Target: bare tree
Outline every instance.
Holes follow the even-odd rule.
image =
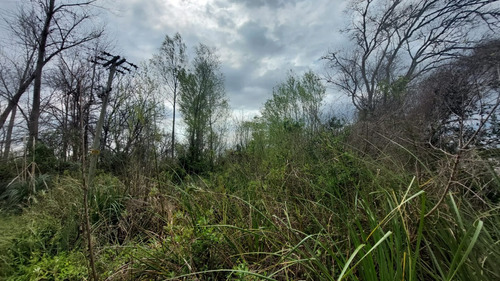
[[[479,40],[478,35],[498,27],[500,11],[498,7],[498,0],[457,0],[453,1],[433,0],[363,0],[352,2],[348,10],[353,20],[352,26],[345,30],[354,46],[351,51],[341,52],[330,52],[324,58],[332,71],[328,76],[328,80],[350,96],[353,104],[359,110],[361,118],[368,117],[392,100],[404,94],[404,88],[412,81],[450,59],[471,48]]]
[[[113,96],[110,97],[110,112],[108,112],[104,127],[106,129],[103,144],[105,148],[103,155],[103,164],[111,169],[115,172],[131,172],[127,169],[132,169],[136,172],[140,170],[143,175],[155,171],[157,156],[157,152],[161,151],[160,147],[164,140],[170,140],[169,136],[162,130],[160,125],[165,118],[164,113],[164,106],[158,94],[156,81],[150,77],[146,64],[142,64],[141,70],[136,76],[123,78],[117,85]]]
[[[97,80],[103,80],[106,73],[91,62],[77,50],[78,48],[57,57],[57,62],[46,74],[48,77],[47,86],[52,92],[48,105],[42,117],[50,121],[45,123],[54,131],[59,132],[51,140],[51,145],[58,153],[63,160],[67,160],[78,161],[82,155],[87,153],[81,149],[88,147],[88,136],[92,113],[91,106],[95,104],[96,99],[95,94]]]
[[[15,55],[2,53],[2,61],[0,64],[0,96],[7,101],[7,105],[0,115],[0,128],[4,128],[3,127],[12,110],[17,107],[21,97],[29,87],[34,79],[34,75],[33,66],[36,52],[36,48],[29,45],[29,42],[24,42],[19,46],[18,51]]]
[[[407,126],[411,128],[411,133],[407,132],[402,138],[408,142],[415,142],[416,147],[415,155],[427,154],[426,161],[432,159],[432,165],[440,165],[439,174],[435,176],[435,190],[439,193],[436,203],[426,216],[428,216],[437,210],[450,190],[456,188],[470,194],[484,203],[482,196],[487,194],[490,189],[488,184],[491,180],[491,172],[487,163],[488,159],[482,159],[481,155],[495,155],[498,145],[498,136],[496,115],[500,112],[500,40],[489,40],[474,47],[469,55],[461,57],[437,68],[431,72],[414,87],[414,95],[406,103],[405,121]]]
[[[494,121],[499,100],[498,92],[500,80],[500,40],[493,40],[481,44],[475,47],[471,54],[442,66],[432,72],[423,80],[419,83],[415,97],[408,102],[409,112],[409,118],[416,119],[420,115],[421,122],[419,130],[425,133],[424,139],[434,146],[452,153],[474,135],[474,140],[468,143],[474,147],[488,148],[495,145],[497,136],[492,136],[495,125],[490,118]],[[481,131],[476,132],[481,124]]]
[[[100,37],[103,29],[87,28],[86,23],[91,19],[90,8],[96,0],[82,1],[31,0],[31,5],[23,6],[16,17],[14,21],[10,23],[10,27],[18,42],[34,50],[34,65],[27,72],[22,83],[13,96],[6,111],[1,116],[0,121],[0,125],[3,126],[9,111],[16,105],[20,98],[33,81],[33,88],[32,107],[29,116],[28,128],[31,142],[38,137],[40,112],[42,79],[42,72],[47,63],[60,53],[66,50],[80,45]]]

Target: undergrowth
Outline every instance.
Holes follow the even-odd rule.
[[[423,217],[436,201],[434,195],[442,182],[440,173],[428,169],[418,177],[387,155],[372,158],[362,155],[335,139],[321,138],[311,142],[308,148],[294,154],[241,152],[228,156],[220,169],[204,176],[186,175],[181,182],[171,182],[168,175],[152,178],[136,175],[126,181],[104,173],[98,177],[96,187],[90,194],[92,233],[100,279],[107,280],[499,280],[500,272],[496,262],[500,259],[500,209],[497,202],[483,200],[482,205],[470,199],[470,194],[456,189],[451,190],[442,206],[430,217]],[[51,186],[36,193],[36,199],[26,203],[21,214],[5,214],[0,217],[0,279],[5,280],[86,280],[89,274],[82,224],[82,197],[81,180],[75,177],[61,176],[53,179]],[[489,182],[489,189],[498,188],[498,183]]]

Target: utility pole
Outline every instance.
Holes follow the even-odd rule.
[[[88,179],[89,189],[92,189],[98,157],[100,153],[100,141],[107,107],[109,99],[109,95],[112,89],[112,83],[115,73],[118,72],[124,74],[124,70],[130,72],[131,69],[122,65],[125,63],[136,69],[139,67],[131,63],[127,62],[125,58],[120,58],[120,56],[113,56],[108,53],[102,53],[107,57],[99,57],[93,62],[100,64],[104,67],[109,67],[109,74],[107,83],[106,87],[101,95],[102,103],[101,110],[96,129],[90,156],[90,162]]]
[[[91,236],[91,225],[89,215],[89,210],[88,197],[89,191],[93,190],[94,186],[94,181],[98,157],[100,153],[100,142],[105,116],[110,94],[112,89],[112,82],[116,72],[124,74],[125,71],[130,72],[132,67],[136,69],[139,68],[135,65],[126,61],[126,59],[119,56],[114,56],[103,51],[103,56],[97,56],[93,62],[107,68],[109,67],[109,74],[106,87],[103,92],[99,95],[102,100],[101,111],[97,124],[90,156],[90,162],[87,182],[85,182],[85,155],[83,158],[83,177],[85,220],[89,254],[90,258],[90,265],[92,270],[93,280],[98,281],[98,277],[95,265],[95,261],[92,241]],[[124,67],[125,63],[131,67]]]

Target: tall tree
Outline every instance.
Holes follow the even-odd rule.
[[[361,114],[361,118],[371,116],[401,94],[401,90],[411,81],[474,45],[479,38],[478,34],[482,34],[490,28],[492,32],[498,25],[500,12],[497,0],[458,0],[454,1],[432,0],[363,0],[351,2],[348,11],[354,21],[346,31],[353,46],[349,51],[336,53],[332,51],[324,57],[332,70],[328,80],[350,96],[353,104]]]
[[[1,97],[7,101],[7,105],[0,115],[0,128],[4,128],[3,127],[12,110],[17,107],[22,96],[33,82],[35,75],[34,76],[33,66],[35,59],[36,49],[30,42],[27,41],[16,44],[16,52],[12,54],[3,53],[1,54],[2,60],[0,64],[0,78],[1,82],[0,93]]]
[[[204,170],[203,165],[207,164],[213,167],[215,158],[221,143],[221,133],[219,129],[222,122],[228,115],[228,103],[225,96],[223,75],[220,71],[220,64],[219,59],[212,49],[202,44],[195,49],[196,55],[192,65],[192,69],[181,74],[181,88],[179,104],[181,113],[187,126],[188,148],[186,159],[190,170],[194,172],[199,172]]]
[[[159,125],[165,120],[164,105],[158,95],[156,80],[152,79],[147,63],[140,66],[142,70],[136,76],[124,78],[117,85],[113,96],[110,97],[110,111],[105,122],[105,137],[103,141],[104,151],[104,159],[103,164],[109,168],[116,172],[124,172],[126,168],[136,167],[136,169],[141,169],[142,173],[148,173],[153,172],[156,167],[152,159],[157,160],[157,151],[162,151],[159,147],[164,139],[168,140],[170,138],[165,137]]]
[[[173,109],[172,118],[171,143],[172,144],[171,151],[171,157],[174,158],[175,152],[175,132],[177,97],[179,92],[180,84],[179,75],[186,66],[187,61],[186,50],[186,46],[184,43],[180,34],[176,33],[173,37],[166,36],[158,53],[154,55],[151,61],[154,67],[156,74],[160,77],[161,81],[165,86],[164,88],[166,91]]]

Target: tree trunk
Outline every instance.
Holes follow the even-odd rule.
[[[45,58],[47,39],[50,33],[50,25],[54,14],[55,4],[55,0],[50,0],[46,11],[46,16],[43,28],[40,36],[40,40],[38,43],[38,51],[35,72],[34,87],[33,92],[32,107],[28,122],[29,136],[28,147],[32,148],[33,141],[38,140],[39,130],[40,104],[41,100],[42,71],[45,64]]]
[[[3,157],[6,161],[9,157],[12,140],[12,133],[15,122],[15,117],[17,110],[17,106],[12,109],[8,128],[7,129],[6,137],[5,142],[5,147]]]
[[[176,100],[177,92],[176,94],[177,89],[175,87],[174,91],[173,100],[173,112],[172,131],[172,135],[171,154],[171,158],[174,159],[175,153],[175,127],[176,109]]]

